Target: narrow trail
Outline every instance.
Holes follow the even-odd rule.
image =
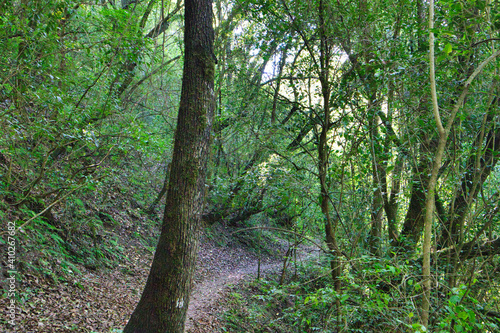
[[[186,326],[186,332],[194,333],[203,332],[211,332],[204,330],[203,326],[209,326],[204,328],[207,329],[213,329],[216,324],[216,318],[214,316],[222,297],[223,298],[227,287],[236,284],[241,281],[257,276],[258,268],[257,262],[253,262],[249,265],[246,264],[230,271],[222,271],[220,276],[213,277],[195,285],[192,293],[188,310]],[[278,270],[281,266],[283,262],[277,261],[272,263],[261,265],[260,269],[262,274]]]
[[[256,254],[248,252],[241,248],[229,247],[218,247],[208,243],[203,244],[199,255],[193,290],[191,294],[187,317],[186,327],[185,332],[194,333],[213,332],[218,326],[216,312],[220,312],[224,305],[223,300],[224,296],[227,291],[229,286],[234,285],[241,281],[257,276],[259,259]],[[274,257],[262,256],[260,270],[262,275],[277,270],[281,267],[282,263],[280,256]]]
[[[130,245],[124,253],[128,261],[111,270],[91,270],[81,267],[81,274],[73,277],[69,280],[55,284],[37,276],[26,274],[18,284],[20,300],[17,304],[17,331],[50,333],[57,332],[101,332],[120,331],[125,326],[139,299],[147,279],[153,255]],[[256,254],[247,250],[236,244],[217,245],[212,241],[201,242],[194,282],[194,286],[188,310],[186,333],[213,333],[219,331],[221,325],[218,321],[219,314],[228,309],[226,298],[230,286],[257,276],[259,258]],[[284,241],[269,245],[275,255],[262,255],[260,268],[261,276],[281,270],[288,243]],[[0,320],[0,332],[15,332],[4,322]],[[309,257],[308,248],[299,249],[299,258]],[[0,298],[0,305],[6,312],[8,298]]]
[[[217,318],[217,314],[225,310],[224,298],[229,286],[238,284],[239,282],[253,278],[256,278],[259,270],[258,265],[259,260],[257,256],[241,249],[229,248],[215,248],[208,251],[204,250],[200,252],[198,267],[203,271],[204,267],[208,267],[209,273],[204,277],[195,278],[195,284],[190,298],[185,333],[204,333],[215,332],[219,326]],[[261,259],[260,272],[261,276],[274,272],[281,271],[283,264],[283,255],[285,251],[281,250],[281,256],[273,258],[266,257]],[[298,259],[302,260],[311,256],[310,252],[316,250],[309,247],[302,247],[298,255]]]

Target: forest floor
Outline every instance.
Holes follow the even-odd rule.
[[[248,251],[240,247],[227,247],[221,248],[209,243],[204,243],[199,255],[200,258],[193,291],[191,297],[188,312],[188,318],[186,326],[186,332],[193,333],[217,332],[220,326],[218,319],[218,315],[224,311],[226,302],[224,300],[229,287],[249,278],[256,278],[259,270],[258,265],[259,260],[256,254]],[[261,260],[260,271],[262,275],[276,271],[282,263],[282,258],[265,256]]]
[[[82,269],[81,275],[75,275],[73,280],[57,284],[52,284],[37,276],[26,274],[18,285],[20,298],[17,302],[16,326],[14,331],[3,319],[0,323],[0,332],[97,332],[101,333],[120,332],[126,323],[139,299],[147,278],[153,254],[143,248],[131,246],[125,249],[126,262],[111,270],[92,270]],[[218,317],[224,310],[224,296],[228,291],[228,287],[256,275],[258,270],[258,256],[237,242],[230,241],[223,246],[204,236],[200,248],[194,286],[189,308],[186,333],[216,332],[220,326]],[[278,271],[281,267],[283,255],[287,248],[287,242],[283,241],[272,244],[268,250],[276,255],[267,254],[262,256],[260,268],[261,274]],[[2,298],[0,302],[2,317],[6,318],[7,305],[8,299]]]

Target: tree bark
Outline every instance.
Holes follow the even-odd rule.
[[[210,138],[214,108],[214,83],[215,57],[213,53],[213,45],[214,33],[212,25],[212,9],[210,0],[185,0],[185,58],[181,97],[171,170],[163,223],[159,241],[146,285],[138,305],[125,328],[123,333],[182,333],[184,329],[197,251],[197,236],[200,224],[200,215],[204,200],[206,167],[209,154]]]
[[[401,182],[401,176],[403,169],[403,161],[399,155],[395,163],[395,167],[393,171],[392,180],[391,190],[390,195],[388,194],[387,183],[387,177],[382,178],[383,184],[382,190],[383,192],[384,208],[386,215],[388,223],[388,233],[389,239],[392,244],[397,244],[399,236],[398,234],[397,225],[398,199],[400,190]]]
[[[436,123],[439,136],[438,147],[435,156],[430,178],[428,184],[425,200],[424,237],[422,246],[423,250],[422,278],[423,296],[421,307],[421,324],[427,329],[429,325],[429,317],[431,301],[430,299],[431,291],[430,253],[431,245],[432,227],[432,223],[435,207],[435,194],[439,169],[440,169],[448,132],[442,125],[437,98],[435,75],[434,48],[434,1],[430,0],[429,7],[429,49],[430,71],[429,75],[430,79],[433,113]],[[450,116],[451,122],[453,122],[453,118]]]
[[[411,196],[407,212],[399,239],[398,246],[406,248],[413,248],[419,242],[424,226],[424,209],[426,197],[425,194],[425,189],[427,188],[429,180],[429,167],[424,156],[418,166],[414,169],[411,184]]]
[[[380,140],[377,124],[378,120],[377,111],[378,107],[374,107],[373,113],[369,115],[370,137],[370,141],[372,160],[372,181],[373,195],[371,209],[371,225],[368,243],[370,252],[375,256],[380,256],[381,252],[381,245],[383,221],[383,183],[382,179],[386,179],[386,169],[382,162],[384,157],[379,156],[381,150],[385,149],[385,147],[380,147],[377,142]],[[382,152],[383,155],[386,152]]]
[[[330,41],[327,35],[325,17],[326,6],[324,1],[320,0],[318,9],[319,17],[320,53],[320,79],[323,102],[323,110],[322,129],[319,137],[318,152],[318,171],[321,191],[320,194],[320,203],[321,209],[325,222],[325,233],[327,245],[334,258],[330,261],[332,276],[336,292],[340,293],[341,285],[340,277],[341,271],[340,254],[338,250],[338,246],[336,236],[337,218],[332,218],[330,210],[330,197],[328,191],[327,177],[329,166],[329,157],[328,134],[330,127],[331,119],[330,100],[331,88],[329,80],[331,49]],[[337,310],[339,310],[340,302],[336,299]]]

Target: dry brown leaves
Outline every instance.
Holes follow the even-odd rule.
[[[0,299],[0,311],[3,315],[0,324],[0,332],[41,332],[45,333],[60,332],[100,332],[105,333],[122,330],[138,301],[146,280],[152,258],[152,254],[143,250],[139,250],[131,246],[127,250],[128,263],[111,271],[91,271],[81,268],[82,275],[75,276],[73,281],[54,285],[28,273],[17,286],[20,298],[16,302],[16,325],[14,330],[6,321],[8,298]],[[224,293],[228,285],[233,284],[257,272],[257,264],[258,260],[256,256],[238,247],[221,247],[205,241],[201,246],[195,280],[195,287],[190,305],[188,327],[187,331],[191,333],[216,332],[220,326],[216,314],[224,309]],[[270,270],[278,264],[275,259],[262,260],[262,270]]]

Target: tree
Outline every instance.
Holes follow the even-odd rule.
[[[426,195],[425,210],[423,252],[422,281],[424,293],[422,305],[422,313],[421,320],[423,326],[428,327],[429,321],[430,297],[431,292],[430,267],[430,257],[433,215],[435,207],[435,196],[438,173],[441,166],[447,140],[459,109],[463,106],[464,101],[468,93],[469,87],[475,78],[487,64],[496,58],[500,53],[498,50],[481,63],[468,78],[463,85],[463,89],[448,119],[445,127],[443,126],[439,109],[436,88],[435,75],[434,42],[434,1],[431,0],[429,4],[429,46],[430,74],[432,105],[432,109],[436,124],[439,136],[438,145],[435,154],[433,165]]]
[[[214,74],[216,61],[213,51],[214,32],[212,25],[212,9],[210,0],[187,0],[185,4],[185,57],[181,97],[167,198],[161,234],[147,282],[139,303],[124,330],[125,333],[152,332],[183,332],[184,328],[197,252],[197,236],[200,225],[200,218],[204,197],[205,178],[209,149],[210,135],[214,110]]]

